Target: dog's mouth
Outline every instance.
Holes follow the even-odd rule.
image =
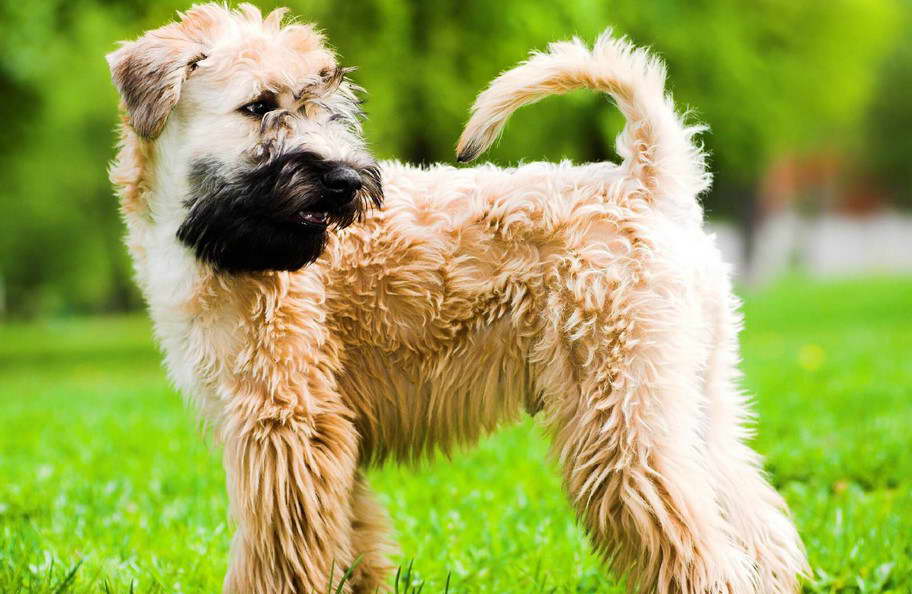
[[[300,210],[293,216],[293,221],[298,224],[313,227],[324,228],[328,226],[330,216],[328,212],[320,211],[312,211]]]
[[[279,215],[283,220],[289,222],[299,229],[314,232],[321,232],[332,226],[339,229],[347,227],[358,217],[358,202],[354,201],[347,205],[341,207],[321,202],[300,207],[293,211]]]

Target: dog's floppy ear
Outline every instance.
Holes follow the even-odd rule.
[[[197,34],[199,27],[188,27],[188,20],[194,15],[192,10],[178,23],[173,23],[147,33],[136,41],[126,43],[106,57],[110,68],[113,81],[121,95],[132,127],[137,134],[144,138],[153,139],[160,134],[170,113],[179,100],[182,84],[193,70],[197,62],[205,58],[204,45]]]

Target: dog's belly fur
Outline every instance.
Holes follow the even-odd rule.
[[[605,286],[625,281],[635,263],[635,239],[627,227],[641,216],[617,202],[620,178],[612,164],[583,165],[535,163],[511,171],[484,167],[469,171],[447,168],[447,188],[434,188],[441,178],[441,166],[428,170],[387,163],[386,206],[344,235],[328,251],[327,305],[331,326],[346,346],[339,380],[341,393],[357,413],[363,462],[380,462],[389,456],[410,461],[436,448],[448,451],[456,444],[470,443],[503,422],[517,419],[524,409],[534,414],[543,406],[545,388],[536,383],[544,365],[571,378],[584,354],[577,352],[572,335],[593,320],[609,317]],[[588,294],[592,302],[577,303]],[[677,273],[688,274],[684,264]]]
[[[534,395],[522,350],[508,324],[502,319],[487,329],[475,332],[454,344],[452,351],[440,353],[422,360],[385,353],[379,348],[357,348],[346,357],[346,371],[339,376],[340,390],[358,416],[357,423],[361,440],[362,463],[378,463],[390,457],[403,461],[412,461],[438,448],[448,453],[455,445],[471,443],[503,422],[517,419],[523,407],[533,405]],[[498,351],[494,345],[509,345],[505,351]]]

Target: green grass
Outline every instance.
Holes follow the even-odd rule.
[[[230,536],[219,456],[206,445],[193,418],[167,384],[143,317],[58,320],[0,327],[0,592],[214,592],[219,590]],[[912,280],[882,279],[823,286],[793,280],[747,299],[744,350],[747,387],[758,396],[759,421],[756,447],[767,456],[773,479],[790,503],[809,551],[816,577],[805,589],[814,592],[912,592]],[[414,559],[409,581],[427,593],[442,592],[449,575],[451,592],[620,592],[622,588],[605,576],[589,551],[562,496],[556,472],[546,458],[547,446],[533,422],[499,432],[470,452],[415,469],[389,467],[371,473],[372,483],[393,514],[405,566]]]

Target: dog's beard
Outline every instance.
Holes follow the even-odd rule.
[[[189,181],[190,195],[186,204],[190,211],[177,232],[178,239],[194,250],[196,257],[226,272],[274,270],[296,270],[316,260],[324,250],[328,228],[342,229],[355,222],[368,207],[380,205],[383,197],[379,170],[376,165],[354,167],[361,177],[362,186],[351,201],[341,206],[326,197],[320,181],[325,173],[338,164],[308,152],[293,152],[279,155],[264,162],[233,173],[224,173],[226,168],[215,159],[200,159],[192,164]],[[309,213],[325,213],[325,220],[315,223]]]

